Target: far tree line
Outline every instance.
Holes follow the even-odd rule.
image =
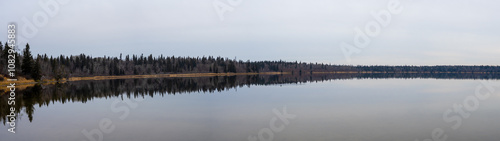
[[[500,73],[500,66],[490,66],[486,65],[478,66],[364,66],[342,65],[335,65],[320,63],[313,63],[282,61],[260,61],[240,60],[209,56],[195,57],[155,56],[151,55],[121,55],[118,57],[105,56],[101,57],[95,57],[83,54],[66,56],[62,55],[56,56],[48,56],[44,54],[31,55],[30,46],[31,45],[27,44],[21,53],[16,53],[16,69],[17,75],[36,80],[47,79],[54,79],[58,80],[71,77],[94,76],[119,75],[135,75],[158,74],[181,73],[248,73],[271,72],[287,72],[293,75],[308,75],[314,72],[339,72],[362,73]],[[0,73],[6,77],[8,73],[7,66],[8,44],[3,45],[0,41],[0,67]]]

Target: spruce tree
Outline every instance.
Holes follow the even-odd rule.
[[[31,75],[35,81],[40,80],[41,78],[41,72],[40,68],[41,70],[40,65],[40,59],[36,59],[38,60],[34,63],[34,67],[32,73],[31,71]]]
[[[2,56],[5,60],[9,60],[8,59],[9,52],[7,51],[11,48],[8,46],[8,43],[6,41],[3,52],[3,56]],[[16,57],[17,59],[17,56]]]
[[[0,76],[3,72],[4,74],[4,70],[7,69],[7,60],[4,60],[3,51],[3,45],[0,40],[0,62],[1,60],[0,64],[1,68],[0,66]],[[0,78],[4,78],[2,77],[0,77]]]
[[[21,70],[23,74],[28,75],[32,72],[33,64],[33,58],[30,51],[30,47],[29,44],[27,44],[25,49],[23,53],[23,57],[24,57],[22,61]]]
[[[0,56],[3,56],[3,45],[1,41],[0,42],[0,54],[1,52]]]

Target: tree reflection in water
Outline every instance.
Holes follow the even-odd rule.
[[[44,105],[49,106],[51,102],[59,102],[63,103],[70,102],[80,102],[84,103],[95,98],[128,97],[141,97],[159,95],[157,96],[172,95],[196,92],[213,93],[228,90],[234,88],[255,85],[295,84],[311,82],[318,82],[336,80],[361,79],[385,79],[389,78],[408,79],[426,78],[445,79],[496,79],[500,78],[500,74],[444,73],[426,73],[424,74],[412,73],[330,73],[316,74],[304,73],[305,74],[283,75],[248,75],[226,76],[208,77],[186,78],[162,78],[140,79],[122,79],[94,81],[78,81],[44,86],[40,85],[35,85],[22,90],[16,91],[16,98],[15,102],[16,114],[20,114],[23,109],[28,116],[30,122],[32,122],[36,104],[39,108]],[[0,110],[1,121],[6,125],[7,116],[10,112],[10,107],[7,102],[9,97],[8,92],[0,91],[1,95]]]

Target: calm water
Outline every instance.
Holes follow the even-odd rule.
[[[473,140],[496,141],[500,138],[500,81],[496,79],[491,80],[455,79],[350,79],[346,80],[338,79],[314,82],[320,78],[310,78],[313,82],[303,83],[299,80],[294,82],[279,78],[256,78],[249,82],[240,78],[217,80],[213,78],[196,79],[128,80],[120,80],[101,82],[87,81],[59,86],[41,86],[30,91],[31,95],[18,96],[25,106],[18,117],[16,125],[16,134],[7,132],[8,124],[2,125],[0,141],[25,141],[30,140],[51,141],[90,140],[85,134],[91,134],[90,139],[109,141],[135,141],[139,140],[160,141],[246,141],[250,138],[271,140],[322,141],[386,141],[390,140],[409,141],[429,139],[433,136],[445,137],[451,141],[469,141]],[[466,100],[462,113],[453,112],[454,105],[463,105]],[[459,119],[462,124],[452,129]],[[492,95],[476,95],[490,92]],[[227,81],[232,83],[220,84]]]

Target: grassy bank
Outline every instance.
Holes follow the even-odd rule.
[[[75,81],[98,80],[124,79],[128,79],[149,78],[167,78],[172,77],[170,78],[179,77],[202,77],[223,76],[246,75],[254,75],[258,74],[265,75],[288,74],[291,74],[288,72],[264,72],[260,73],[198,73],[176,74],[165,74],[143,75],[131,75],[109,76],[101,76],[79,77],[71,77],[67,80],[62,80],[58,82]],[[19,76],[18,81],[7,81],[7,79],[9,79],[4,77],[3,81],[0,81],[0,90],[6,90],[6,86],[10,85],[12,83],[16,83],[16,89],[20,89],[37,84],[37,83],[46,84],[56,83],[58,81],[51,79],[53,80],[45,80],[36,82],[36,81],[29,79],[25,79],[24,77],[20,77]]]

